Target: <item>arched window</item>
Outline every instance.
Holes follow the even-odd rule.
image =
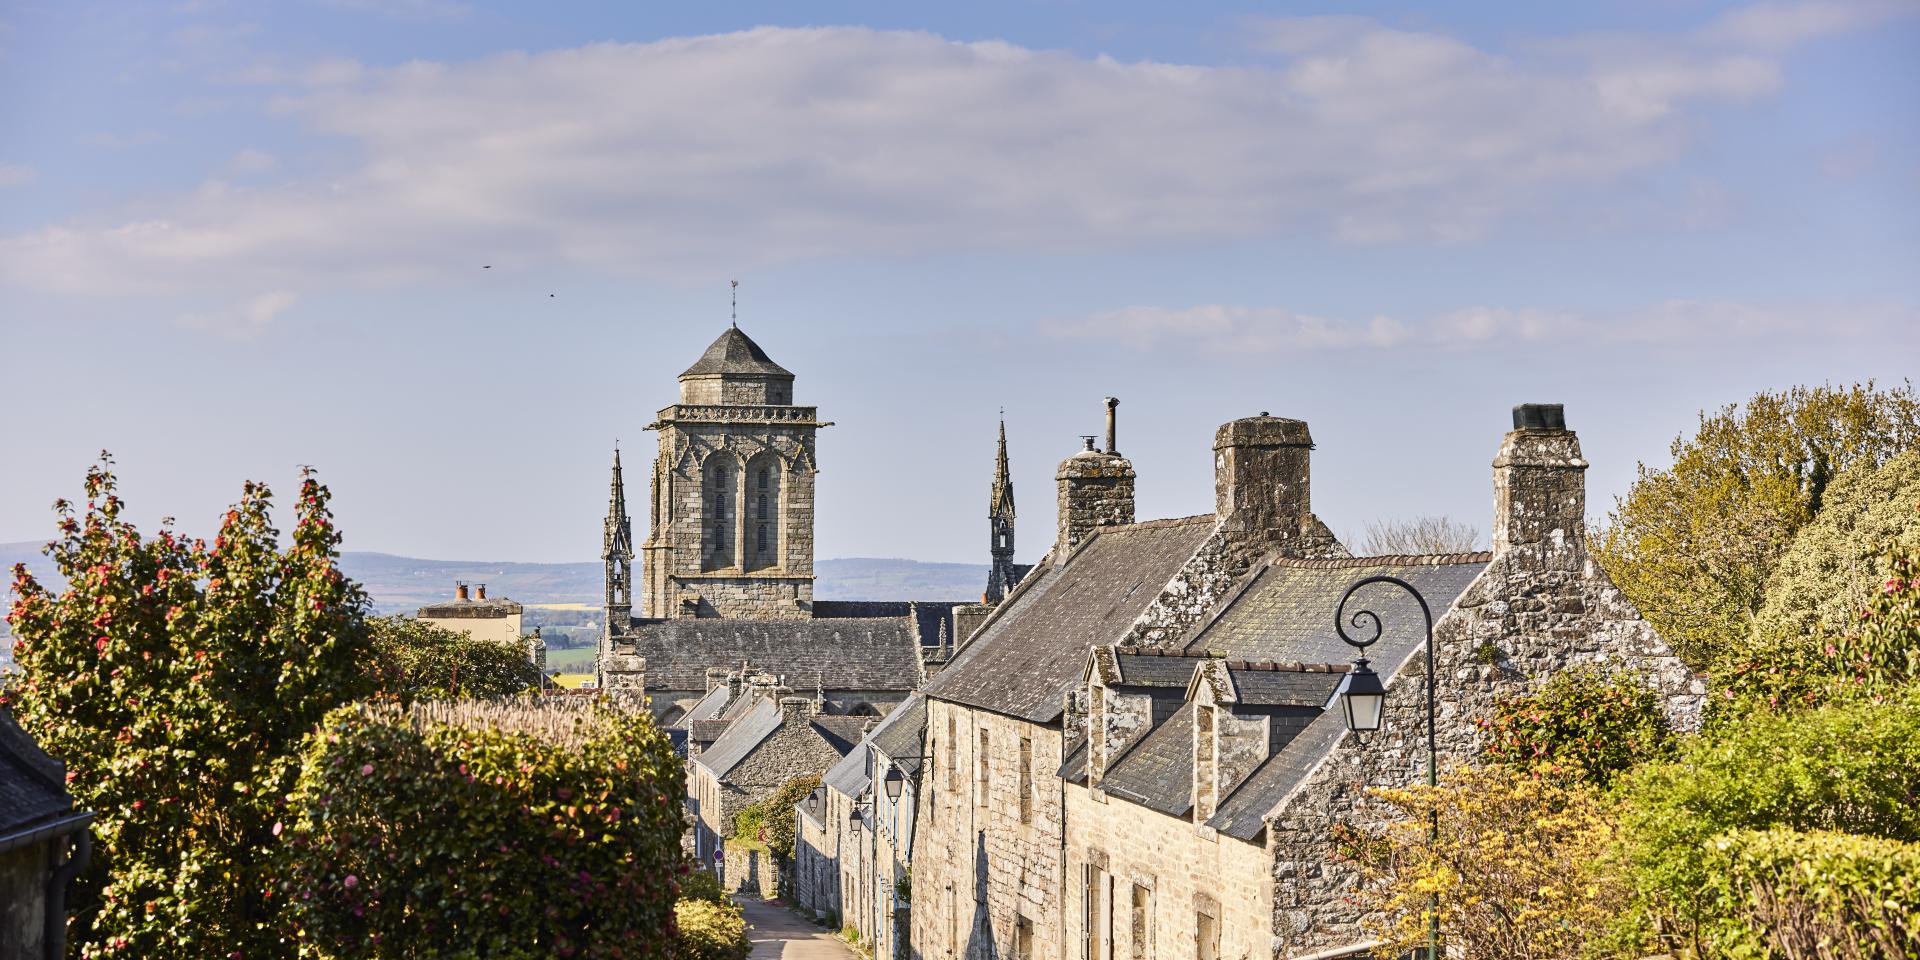
[[[771,452],[763,452],[745,465],[746,471],[742,474],[743,486],[750,477],[754,488],[753,500],[749,503],[743,499],[741,506],[743,513],[750,511],[755,526],[752,542],[743,546],[745,569],[775,568],[782,565],[779,557],[780,539],[778,528],[782,477],[777,456]]]
[[[770,476],[768,468],[762,467],[758,472],[757,483],[758,489],[765,492],[769,487]]]
[[[727,519],[735,513],[732,495],[730,491],[731,469],[726,463],[715,463],[707,476],[707,494],[705,501],[708,505],[706,518],[712,537],[703,557],[702,569],[711,570],[725,569],[739,564],[736,545],[729,537]]]
[[[768,549],[768,530],[766,524],[760,524],[757,529],[756,540],[756,549],[763,553]]]
[[[769,511],[769,501],[767,495],[763,493],[758,496],[757,503],[757,519],[764,520],[768,519]]]

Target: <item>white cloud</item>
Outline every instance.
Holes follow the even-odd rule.
[[[0,164],[0,188],[5,188],[25,185],[33,181],[37,175],[36,169],[30,165],[20,164]]]
[[[1809,2],[1767,2],[1732,10],[1718,18],[1702,32],[1707,39],[1734,45],[1767,49],[1779,49],[1837,34],[1857,30],[1899,18],[1920,15],[1920,4],[1912,0],[1813,0]]]
[[[270,153],[252,148],[246,148],[237,153],[229,163],[229,168],[237,173],[256,173],[268,171],[277,166],[277,159]]]
[[[272,291],[244,300],[213,312],[185,314],[178,318],[180,324],[187,328],[241,341],[254,339],[264,333],[281,314],[297,302],[297,295],[287,291]]]
[[[250,79],[290,84],[272,108],[358,156],[328,179],[253,188],[210,183],[186,197],[141,203],[139,216],[72,221],[0,239],[0,282],[99,294],[191,293],[217,282],[271,290],[416,279],[499,259],[660,274],[838,256],[962,250],[1098,250],[1288,234],[1329,235],[1354,243],[1467,240],[1548,205],[1557,195],[1657,168],[1684,149],[1689,109],[1764,95],[1780,83],[1777,63],[1752,51],[1718,48],[1681,54],[1650,40],[1638,56],[1610,54],[1505,56],[1446,37],[1348,17],[1264,21],[1268,47],[1285,55],[1268,65],[1216,67],[1091,59],[997,42],[955,43],[930,34],[849,28],[776,29],[382,68],[337,62]]]
[[[1783,342],[1798,338],[1840,336],[1859,333],[1896,333],[1920,326],[1920,308],[1890,303],[1790,302],[1759,304],[1728,300],[1672,299],[1634,310],[1603,312],[1470,306],[1412,322],[1381,315],[1360,321],[1306,315],[1283,308],[1212,304],[1183,307],[1132,306],[1084,317],[1062,318],[1046,324],[1046,333],[1061,339],[1104,342],[1143,352],[1178,349],[1223,356],[1380,349],[1408,346],[1484,349],[1514,342],[1560,341],[1574,347],[1620,344],[1667,345],[1722,340]]]

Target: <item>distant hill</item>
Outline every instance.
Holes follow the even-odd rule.
[[[342,555],[342,569],[365,586],[380,612],[408,612],[430,601],[449,597],[456,579],[487,584],[490,594],[530,604],[582,603],[597,608],[603,595],[602,564],[596,561],[572,563],[534,563],[432,560],[369,552],[347,552]],[[816,561],[816,597],[820,599],[917,600],[968,600],[978,598],[984,588],[988,570],[985,564],[929,563],[904,559],[848,558]],[[60,582],[49,560],[40,553],[40,542],[0,544],[0,571],[22,561],[44,582]]]

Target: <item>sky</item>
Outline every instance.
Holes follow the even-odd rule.
[[[447,0],[103,3],[8,0],[0,15],[0,541],[43,540],[99,450],[112,450],[132,518],[207,534],[249,477],[291,493],[303,464],[331,486],[346,548],[450,559],[565,561],[597,557],[612,446],[650,457],[652,412],[676,400],[675,379],[728,324],[730,280],[739,280],[739,325],[797,377],[795,398],[836,423],[819,439],[818,554],[985,562],[995,420],[1005,410],[1026,563],[1053,540],[1053,470],[1119,396],[1119,447],[1136,465],[1141,518],[1210,512],[1214,427],[1265,410],[1312,426],[1315,512],[1351,539],[1370,522],[1436,514],[1489,529],[1491,460],[1516,402],[1561,402],[1590,462],[1588,511],[1597,518],[1706,411],[1795,384],[1896,383],[1920,370],[1920,2],[1339,3],[496,4]]]

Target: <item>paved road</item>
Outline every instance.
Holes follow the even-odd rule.
[[[740,900],[749,926],[748,935],[754,946],[751,956],[754,960],[856,960],[857,955],[841,942],[816,926],[806,923],[782,907],[761,900]]]

